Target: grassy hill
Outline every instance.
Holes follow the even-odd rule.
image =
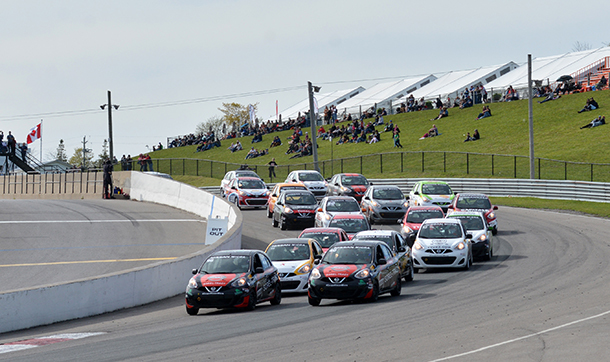
[[[436,121],[430,120],[438,115],[438,110],[431,110],[394,115],[383,117],[386,123],[391,120],[400,127],[403,151],[443,151],[529,156],[528,100],[521,100],[505,103],[494,103],[490,105],[493,116],[480,120],[475,120],[483,105],[461,110],[456,108],[449,109],[449,117]],[[599,115],[610,115],[604,112],[610,108],[610,90],[564,95],[557,100],[539,104],[536,98],[533,105],[535,157],[577,162],[610,163],[610,125],[587,129],[579,129]],[[167,149],[151,153],[152,159],[175,158],[210,160],[241,164],[258,165],[262,167],[274,157],[279,165],[288,165],[313,161],[311,156],[293,159],[286,155],[287,145],[286,139],[292,134],[291,130],[263,136],[263,143],[254,144],[255,148],[267,148],[276,134],[280,136],[285,145],[269,149],[269,155],[246,161],[245,156],[251,145],[251,137],[240,138],[245,150],[233,153],[227,150],[232,140],[222,141],[222,147],[199,153],[195,152],[195,146]],[[335,159],[397,151],[389,133],[381,133],[381,141],[371,145],[362,143],[337,145],[328,141],[318,140],[318,155],[320,161]],[[377,172],[377,159],[372,156],[364,159],[363,171],[367,177],[421,177],[421,169],[416,160],[401,173],[395,156],[390,162],[383,159],[383,175]],[[591,112],[576,113],[582,108],[589,97],[595,97],[601,108]],[[464,177],[466,172],[439,173],[438,168],[426,172],[427,177]],[[440,136],[423,140],[418,139],[429,130],[434,123],[440,131]],[[474,142],[463,142],[466,132],[472,132],[478,128],[482,138]],[[214,171],[213,178],[203,183],[217,184],[214,180],[223,177],[223,169]],[[336,162],[333,166],[333,172],[340,172]],[[266,177],[266,167],[258,173]],[[383,126],[377,126],[378,131],[383,132]],[[525,178],[529,175],[518,175]]]

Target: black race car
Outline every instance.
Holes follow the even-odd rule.
[[[207,258],[199,269],[193,269],[194,276],[190,279],[186,289],[186,310],[189,315],[196,315],[200,308],[244,308],[248,310],[253,310],[257,304],[269,300],[273,306],[281,303],[281,287],[277,269],[272,264],[268,257],[264,252],[256,250],[230,250],[216,252]]]
[[[375,301],[379,295],[388,292],[393,296],[401,295],[401,270],[398,256],[382,241],[351,241],[334,244],[325,254],[320,262],[311,272],[308,287],[308,294],[309,304],[313,306],[319,305],[322,299],[361,299]]]
[[[316,198],[312,192],[301,190],[290,190],[282,192],[275,205],[272,218],[272,224],[275,228],[279,225],[282,230],[298,225],[305,225],[307,228],[313,226],[315,213],[318,204]]]

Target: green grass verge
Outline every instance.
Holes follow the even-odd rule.
[[[610,218],[610,209],[606,203],[587,202],[581,201],[544,199],[525,197],[489,197],[493,204],[506,206],[526,208],[565,211],[574,211],[582,214],[606,218]]]

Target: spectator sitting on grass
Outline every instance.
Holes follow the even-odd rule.
[[[446,107],[444,106],[442,107],[441,107],[439,111],[439,115],[435,118],[431,119],[432,120],[438,120],[444,117],[447,117],[448,115],[448,111]]]
[[[540,104],[545,102],[555,100],[561,98],[561,95],[557,94],[553,92],[552,92],[547,95],[547,97],[542,101],[538,101]]]
[[[253,147],[252,146],[251,150],[249,150],[245,158],[245,159],[249,159],[254,157],[254,154],[258,154],[258,151]]]
[[[583,109],[578,111],[578,113],[581,113],[587,111],[595,110],[595,109],[599,108],[599,106],[597,102],[592,98],[587,99],[586,104],[583,108]]]
[[[605,116],[601,116],[601,115],[599,116],[586,125],[580,128],[581,129],[587,128],[591,128],[606,124],[605,120]]]
[[[237,142],[231,145],[228,149],[232,152],[238,151],[243,149],[243,148],[239,140]]]
[[[482,111],[478,116],[476,119],[477,120],[479,120],[483,118],[490,117],[492,116],[490,108],[486,105],[485,105],[482,110]]]
[[[257,143],[262,141],[262,134],[259,132],[257,132],[252,139],[251,143]]]
[[[280,140],[279,136],[275,136],[272,143],[271,142],[270,148],[273,147],[281,146],[282,145],[281,138]]]
[[[388,124],[385,126],[384,131],[385,132],[393,132],[394,127],[394,123],[393,125],[392,120],[390,120]]]
[[[602,90],[607,84],[607,80],[605,76],[606,75],[602,75],[602,77],[598,83],[597,82],[596,89],[598,90]]]

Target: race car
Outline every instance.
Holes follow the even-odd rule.
[[[353,238],[354,241],[361,240],[376,240],[385,242],[398,257],[401,270],[401,277],[403,277],[406,282],[412,281],[414,276],[413,263],[411,252],[411,248],[406,244],[406,240],[397,232],[392,230],[371,230],[367,231],[362,231],[357,233]]]
[[[494,211],[498,210],[498,206],[492,205],[487,195],[478,193],[458,193],[448,208],[449,209],[448,214],[457,211],[477,211],[482,212],[488,224],[493,228],[492,231],[493,235],[496,235],[498,231],[498,222]]]
[[[327,227],[331,219],[334,215],[345,214],[362,215],[361,208],[356,199],[350,196],[325,196],[320,202],[315,215],[315,227]]]
[[[408,202],[400,189],[396,186],[370,186],[364,195],[361,202],[361,207],[368,220],[371,225],[376,223],[387,222],[395,223],[399,219],[403,218],[409,206]]]
[[[237,177],[230,181],[225,190],[225,198],[230,202],[235,204],[240,210],[244,207],[263,208],[267,205],[270,193],[267,188],[266,184],[261,179],[252,177]]]
[[[477,211],[457,211],[447,215],[447,218],[455,218],[461,220],[467,232],[472,234],[471,244],[472,248],[473,257],[482,257],[486,260],[490,260],[493,256],[494,246],[492,232],[492,227],[488,225],[482,213]]]
[[[315,259],[321,259],[323,252],[322,248],[318,242],[312,239],[291,238],[289,239],[277,239],[272,241],[267,247],[265,251],[278,271],[281,283],[282,293],[302,293],[307,292],[308,280]]]
[[[446,216],[439,206],[415,206],[409,207],[401,222],[402,226],[401,231],[402,236],[408,239],[410,235],[415,235],[418,231],[421,225],[426,219],[435,218],[442,218]]]
[[[471,244],[472,234],[467,232],[459,219],[428,219],[423,222],[419,231],[413,244],[412,253],[416,272],[420,269],[424,268],[428,269],[433,268],[460,268],[464,270],[470,269],[473,259]]]
[[[335,227],[342,228],[347,234],[350,240],[352,239],[355,234],[361,231],[369,230],[371,229],[370,225],[366,219],[362,214],[336,214],[330,221],[328,227]]]
[[[441,207],[446,214],[449,205],[455,196],[450,186],[446,182],[440,181],[420,181],[416,182],[409,194],[409,204],[412,206],[431,206],[436,205]]]
[[[282,191],[293,190],[307,190],[306,186],[300,183],[277,183],[274,187],[270,193],[269,200],[267,206],[267,217],[270,218],[272,217],[274,207],[276,202]]]
[[[328,183],[324,179],[322,175],[318,171],[312,170],[296,170],[298,171],[293,171],[286,177],[285,183],[301,183],[305,185],[317,198],[322,198],[326,193],[328,187]]]
[[[225,175],[221,181],[220,189],[221,195],[224,194],[224,190],[225,190],[230,181],[237,177],[255,177],[260,179],[260,177],[255,171],[249,170],[236,170],[232,171],[228,171]]]
[[[281,230],[285,230],[290,227],[294,227],[298,225],[304,225],[307,227],[313,227],[315,211],[317,207],[317,201],[314,195],[309,191],[290,190],[282,192],[276,203],[272,217],[272,227],[278,227],[278,224]]]
[[[268,301],[273,305],[279,305],[281,301],[281,287],[278,272],[264,252],[255,250],[228,250],[215,252],[204,261],[200,268],[191,270],[194,276],[190,279],[186,288],[186,312],[190,315],[197,315],[200,308],[243,308],[249,310],[255,309],[256,304]]]
[[[299,238],[306,238],[313,239],[319,242],[322,247],[324,252],[325,252],[333,245],[337,242],[345,241],[349,241],[349,237],[343,229],[339,228],[318,228],[314,227],[305,229],[300,233]]]
[[[318,306],[322,299],[355,299],[376,301],[380,294],[390,292],[392,296],[400,296],[402,288],[399,259],[383,241],[351,241],[338,243],[331,247],[311,272],[308,285],[308,300],[310,305]]]
[[[328,196],[350,196],[355,198],[359,203],[369,186],[369,182],[363,175],[355,173],[341,173],[333,176],[328,183],[328,188],[326,194]]]

